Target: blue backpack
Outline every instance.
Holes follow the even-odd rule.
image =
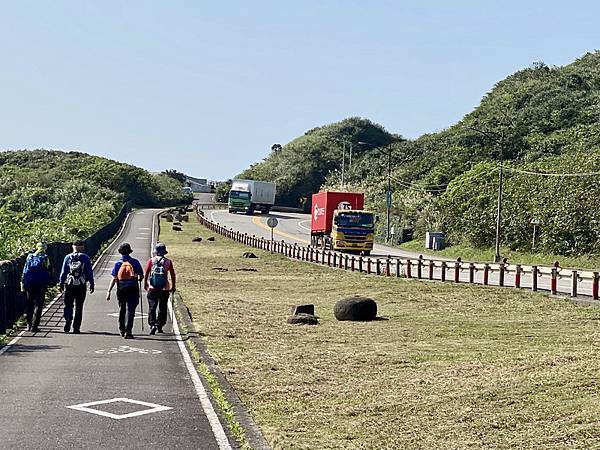
[[[164,257],[160,257],[160,258],[154,261],[151,268],[150,277],[150,285],[155,289],[161,290],[164,289],[167,283],[167,276],[164,264]]]
[[[23,272],[23,283],[25,288],[38,287],[45,287],[51,284],[52,282],[51,274],[46,267],[46,262],[48,258],[47,254],[40,253],[38,254],[28,254]]]

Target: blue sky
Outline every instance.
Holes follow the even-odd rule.
[[[600,3],[589,1],[447,1],[411,2],[379,0],[227,1],[101,1],[21,0],[3,3],[0,15],[0,106],[0,149],[47,148],[82,151],[138,165],[154,171],[174,168],[192,175],[214,179],[228,179],[267,155],[273,142],[284,144],[312,128],[353,116],[367,117],[395,133],[411,138],[450,126],[475,107],[485,93],[506,76],[539,60],[551,65],[564,65],[600,46]]]

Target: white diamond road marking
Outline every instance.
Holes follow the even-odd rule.
[[[144,318],[149,316],[145,313],[141,313],[137,312],[136,311],[134,319],[139,319]],[[117,312],[113,313],[106,314],[109,316],[114,317],[119,317],[119,313]]]
[[[95,353],[100,354],[107,355],[107,354],[128,353],[152,354],[161,354],[162,352],[161,350],[147,349],[132,347],[126,345],[122,345],[122,346],[110,348],[111,349],[104,349],[96,350]]]
[[[112,399],[104,400],[69,406],[67,408],[98,415],[118,420],[124,419],[157,412],[166,411],[172,409],[171,407],[124,398],[114,398]],[[122,402],[140,405],[151,408],[125,414],[116,414],[89,407],[93,406],[112,403],[116,403],[118,402]]]

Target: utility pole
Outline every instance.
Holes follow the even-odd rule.
[[[388,174],[388,181],[386,197],[387,214],[386,225],[386,243],[389,243],[390,235],[390,221],[392,201],[391,182],[391,145],[388,145],[388,166],[387,170]]]
[[[499,162],[499,176],[498,181],[497,204],[496,229],[495,232],[495,249],[494,262],[498,263],[501,259],[500,252],[500,237],[501,225],[502,203],[503,173],[503,149],[505,140],[504,131],[502,133],[498,133],[490,131],[485,131],[469,126],[465,126],[464,128],[475,131],[485,136],[498,146],[500,155]]]
[[[497,209],[496,226],[495,247],[495,251],[494,262],[500,262],[500,230],[501,216],[502,196],[503,174],[503,166],[502,157],[501,155],[500,164],[497,200]]]

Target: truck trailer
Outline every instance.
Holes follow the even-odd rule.
[[[275,204],[276,187],[275,183],[262,181],[250,180],[234,179],[230,190],[228,204],[228,209],[230,213],[242,212],[251,216],[257,210],[265,214],[269,213],[271,207]]]
[[[364,194],[347,192],[321,192],[312,195],[311,244],[317,247],[350,253],[370,255],[373,247],[375,218],[372,212],[364,210]]]

